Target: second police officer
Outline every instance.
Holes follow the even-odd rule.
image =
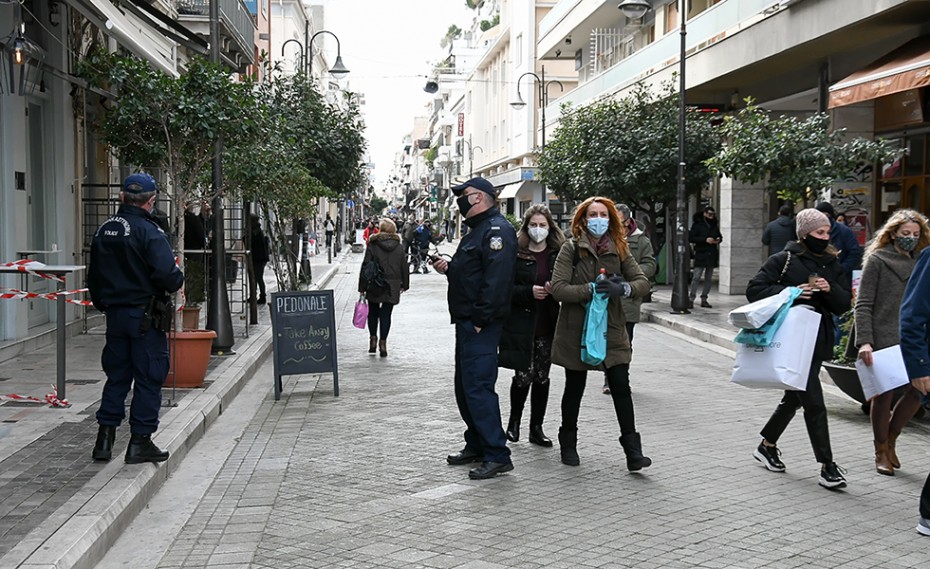
[[[447,276],[449,310],[455,329],[455,368],[454,383],[457,406],[467,427],[464,434],[465,446],[460,452],[446,457],[449,464],[460,465],[481,461],[481,465],[468,472],[471,479],[486,479],[514,469],[501,422],[499,402],[495,389],[498,373],[498,346],[502,335],[503,323],[510,310],[517,250],[516,234],[513,227],[496,207],[496,190],[487,179],[477,177],[451,189],[470,232],[462,239],[455,254],[449,262],[437,257],[433,258],[433,268]]]

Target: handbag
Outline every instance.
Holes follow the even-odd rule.
[[[788,287],[788,300],[779,307],[774,315],[764,324],[760,328],[749,329],[745,328],[740,331],[734,339],[734,342],[754,346],[768,346],[772,341],[787,315],[795,298],[801,295],[801,289],[796,287]]]
[[[584,325],[582,333],[581,358],[583,363],[593,366],[601,364],[606,357],[607,345],[606,339],[607,331],[607,312],[608,300],[606,296],[595,292],[595,284],[591,282],[592,298],[587,307]]]
[[[738,345],[731,381],[737,384],[752,388],[772,388],[786,390],[805,391],[820,325],[821,315],[807,306],[795,306],[788,310],[782,324],[775,334],[771,343],[765,346]]]
[[[363,329],[366,327],[368,318],[369,308],[367,301],[363,295],[361,295],[355,305],[353,320],[353,324],[356,328]]]

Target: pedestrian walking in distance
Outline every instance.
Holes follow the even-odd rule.
[[[606,371],[610,391],[620,428],[620,443],[626,454],[628,470],[635,471],[650,466],[652,461],[642,454],[641,436],[636,430],[632,395],[629,382],[629,369],[632,353],[621,300],[625,298],[641,298],[650,291],[649,283],[630,252],[624,236],[624,228],[613,201],[603,197],[591,197],[582,202],[575,210],[570,229],[572,237],[561,247],[552,279],[552,297],[562,303],[555,331],[552,352],[552,362],[565,368],[566,381],[561,403],[562,421],[558,436],[562,463],[572,466],[580,465],[580,458],[577,452],[578,428],[577,423],[588,371]],[[596,293],[607,295],[606,359],[598,366],[586,365],[581,358],[581,345],[587,305],[593,296],[590,285],[604,269],[608,278],[596,284]]]
[[[550,448],[554,443],[544,434],[543,425],[549,395],[552,342],[560,305],[551,297],[551,281],[556,257],[564,241],[564,236],[555,223],[546,205],[536,204],[527,209],[517,236],[518,249],[510,315],[505,324],[499,351],[499,366],[515,370],[510,389],[510,412],[506,434],[508,440],[515,442],[519,440],[522,415],[527,397],[531,394],[531,407],[528,442]]]
[[[397,232],[395,223],[390,218],[380,221],[379,232],[370,236],[363,263],[373,261],[378,263],[382,269],[387,288],[374,287],[360,276],[359,283],[359,292],[365,294],[369,306],[368,325],[370,336],[369,353],[374,353],[377,346],[381,357],[388,356],[387,339],[391,328],[393,307],[400,303],[400,294],[409,289],[409,273],[400,237]]]
[[[460,452],[447,456],[447,462],[455,466],[480,461],[481,465],[468,472],[471,479],[486,479],[514,469],[501,421],[499,402],[495,389],[498,373],[498,351],[504,322],[510,313],[517,249],[517,239],[513,228],[496,206],[496,190],[488,180],[478,177],[452,188],[460,212],[470,230],[461,240],[455,254],[449,262],[439,257],[434,258],[433,267],[448,279],[448,305],[456,336],[454,385],[457,407],[466,426],[464,447]]]
[[[863,257],[863,251],[853,231],[843,222],[838,221],[833,206],[828,202],[817,203],[816,209],[822,212],[829,218],[831,226],[830,233],[830,243],[838,252],[838,258],[845,271],[851,285],[852,271],[860,268]]]
[[[251,260],[253,272],[253,276],[257,285],[259,295],[257,299],[257,304],[266,304],[266,288],[263,275],[266,266],[270,259],[268,241],[266,236],[261,227],[261,223],[259,217],[255,214],[250,214],[250,236]]]
[[[877,233],[864,254],[865,261],[855,305],[855,321],[847,347],[847,355],[860,358],[868,367],[873,364],[872,352],[900,344],[899,317],[901,303],[907,283],[915,264],[915,256],[930,244],[930,228],[925,217],[916,211],[908,209],[895,212]],[[874,437],[875,467],[879,474],[894,475],[894,469],[901,467],[895,448],[896,441],[902,430],[920,407],[920,394],[914,387],[907,385],[892,409],[894,390],[879,395],[871,400],[870,417]]]
[[[813,208],[800,211],[796,217],[796,230],[799,240],[788,244],[785,250],[769,257],[759,271],[749,282],[746,297],[752,302],[775,295],[787,287],[799,287],[803,291],[793,304],[810,306],[822,316],[805,391],[786,391],[779,405],[760,433],[763,439],[752,455],[770,471],[785,472],[785,466],[781,460],[777,442],[799,408],[803,407],[806,426],[815,457],[821,465],[819,484],[827,488],[838,488],[846,486],[844,471],[834,462],[828,428],[827,413],[819,376],[822,362],[833,357],[834,333],[832,315],[840,315],[850,309],[851,295],[845,284],[847,280],[845,273],[837,258],[837,252],[829,243],[830,220],[822,213]]]
[[[795,229],[795,221],[793,217],[794,207],[790,204],[783,204],[778,211],[778,217],[766,225],[760,242],[769,247],[769,255],[773,255],[783,250],[788,243],[797,240]]]
[[[900,345],[907,372],[912,386],[926,397],[930,394],[930,247],[926,247],[921,253],[918,258],[905,291],[900,311]],[[919,518],[916,530],[922,535],[930,536],[930,475],[928,475],[921,493],[919,503]]]
[[[708,301],[708,297],[712,284],[713,271],[719,264],[719,245],[722,241],[722,234],[720,233],[714,208],[707,206],[702,213],[697,214],[689,233],[689,241],[693,244],[694,254],[694,272],[691,284],[689,298],[689,308],[693,308],[697,293],[697,289],[703,274],[703,284],[700,307],[712,308]]]
[[[185,277],[177,266],[167,237],[150,215],[157,196],[156,181],[147,174],[132,174],[124,181],[120,195],[121,204],[116,215],[106,220],[97,230],[93,238],[87,282],[93,305],[106,315],[106,341],[101,360],[107,378],[96,416],[99,428],[92,456],[96,460],[111,460],[116,430],[125,417],[125,400],[129,390],[133,389],[129,420],[131,434],[125,458],[126,463],[160,462],[168,459],[169,453],[158,448],[150,439],[158,427],[158,418],[161,405],[161,390],[169,369],[169,357],[166,333],[173,317],[167,295],[181,289]]]

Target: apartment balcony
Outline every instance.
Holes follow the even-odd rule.
[[[219,4],[221,41],[220,46],[221,56],[225,63],[240,73],[249,65],[254,64],[255,38],[256,28],[253,17],[243,0],[217,0]],[[209,40],[210,32],[209,14],[210,10],[210,0],[176,0],[178,20],[193,32]]]

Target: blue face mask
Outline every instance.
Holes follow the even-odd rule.
[[[590,234],[596,238],[600,238],[607,232],[609,225],[609,219],[598,217],[593,218],[587,218],[587,228]]]

